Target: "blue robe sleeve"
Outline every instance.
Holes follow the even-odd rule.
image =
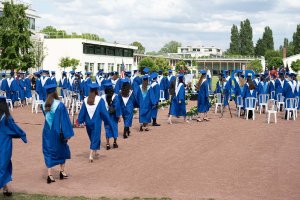
[[[65,139],[69,139],[74,136],[74,133],[72,125],[70,120],[69,115],[65,106],[64,106],[61,102],[59,106],[60,112],[60,117],[61,123],[60,121],[61,127],[61,129]]]
[[[114,107],[116,111],[116,117],[118,118],[122,115],[120,102],[118,96],[114,98],[114,102],[112,103],[114,103]]]
[[[84,104],[83,102],[82,107],[79,113],[78,118],[78,122],[79,124],[83,124],[85,121],[86,116],[87,112],[85,102]]]
[[[148,92],[149,92],[150,97],[150,101],[152,105],[156,105],[158,102],[156,100],[153,88],[150,88]]]
[[[105,124],[110,126],[111,130],[115,129],[114,128],[114,125],[113,125],[108,112],[107,110],[103,99],[101,99],[99,103],[100,105],[99,104],[100,108],[100,116],[102,120],[103,120]]]
[[[10,131],[5,133],[13,138],[21,138],[25,144],[26,143],[27,143],[26,133],[15,123],[12,117],[9,117],[8,120],[8,127]]]
[[[178,100],[182,102],[185,102],[185,90],[184,86],[182,86],[179,91],[178,94]]]

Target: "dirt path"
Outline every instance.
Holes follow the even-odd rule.
[[[26,146],[19,141],[15,141],[13,154],[14,180],[11,184],[13,191],[21,192],[63,195],[69,196],[78,195],[90,197],[101,197],[101,196],[122,198],[138,196],[143,197],[169,197],[173,199],[188,200],[213,198],[219,200],[251,200],[255,199],[274,200],[300,200],[300,121],[286,121],[278,118],[278,125],[264,123],[264,115],[259,116],[255,121],[248,121],[235,117],[231,120],[227,111],[222,119],[217,115],[210,113],[211,122],[198,123],[194,121],[187,125],[180,119],[175,119],[175,124],[167,125],[167,110],[159,112],[159,122],[163,125],[159,127],[152,127],[149,133],[138,133],[138,120],[134,119],[134,129],[130,138],[126,140],[119,138],[119,149],[106,151],[103,141],[99,159],[92,163],[88,163],[89,143],[85,129],[75,129],[76,136],[70,141],[72,158],[67,164],[67,171],[70,176],[69,180],[59,181],[50,185],[46,184],[46,170],[42,154],[41,142],[42,125],[27,125],[21,123],[44,123],[42,114],[31,114],[30,108],[24,109],[16,109],[13,113],[14,118],[27,133],[29,142]],[[120,125],[119,130],[120,136],[123,129]],[[54,177],[58,180],[58,170]],[[278,115],[282,118],[282,112]],[[104,133],[101,140],[104,141]]]

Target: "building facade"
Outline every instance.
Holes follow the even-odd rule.
[[[188,46],[184,47],[178,47],[177,53],[173,53],[169,55],[178,55],[184,58],[198,58],[208,56],[222,56],[223,53],[221,49],[213,46],[209,47],[201,46]]]
[[[78,38],[72,38],[50,39],[44,38],[43,41],[46,53],[46,56],[43,62],[43,69],[54,71],[60,74],[63,70],[59,65],[61,57],[68,57],[77,59],[81,62],[75,71],[87,72],[91,72],[94,76],[101,68],[105,73],[115,71],[121,72],[122,65],[124,65],[126,71],[130,71],[134,69],[133,64],[133,53],[138,47],[132,46],[112,43],[96,41]],[[66,68],[65,71],[70,71],[72,68]]]

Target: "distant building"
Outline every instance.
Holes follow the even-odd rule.
[[[80,60],[80,64],[75,71],[81,71],[82,73],[91,72],[94,76],[101,68],[105,72],[109,72],[116,71],[121,72],[121,67],[123,63],[126,70],[133,70],[133,54],[137,47],[133,46],[126,45],[114,43],[103,42],[90,40],[79,38],[62,38],[52,39],[44,38],[43,41],[46,53],[46,56],[43,63],[43,69],[54,71],[60,74],[64,70],[58,66],[62,57],[67,57],[74,58]],[[66,71],[70,71],[72,69],[67,67]]]
[[[221,49],[213,46],[209,47],[201,46],[188,46],[184,47],[178,47],[178,49],[177,53],[173,53],[169,55],[171,55],[173,54],[181,56],[184,58],[197,58],[211,56],[222,56],[223,53]]]

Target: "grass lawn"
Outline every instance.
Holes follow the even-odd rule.
[[[32,194],[14,193],[13,192],[13,196],[8,198],[4,198],[4,199],[11,200],[91,200],[90,198],[82,197],[65,197],[55,196],[51,196]],[[103,197],[101,197],[97,199],[92,199],[95,200],[171,200],[171,198],[142,198],[138,197],[130,198],[118,199],[114,199]],[[2,194],[0,194],[0,199],[2,198]]]

